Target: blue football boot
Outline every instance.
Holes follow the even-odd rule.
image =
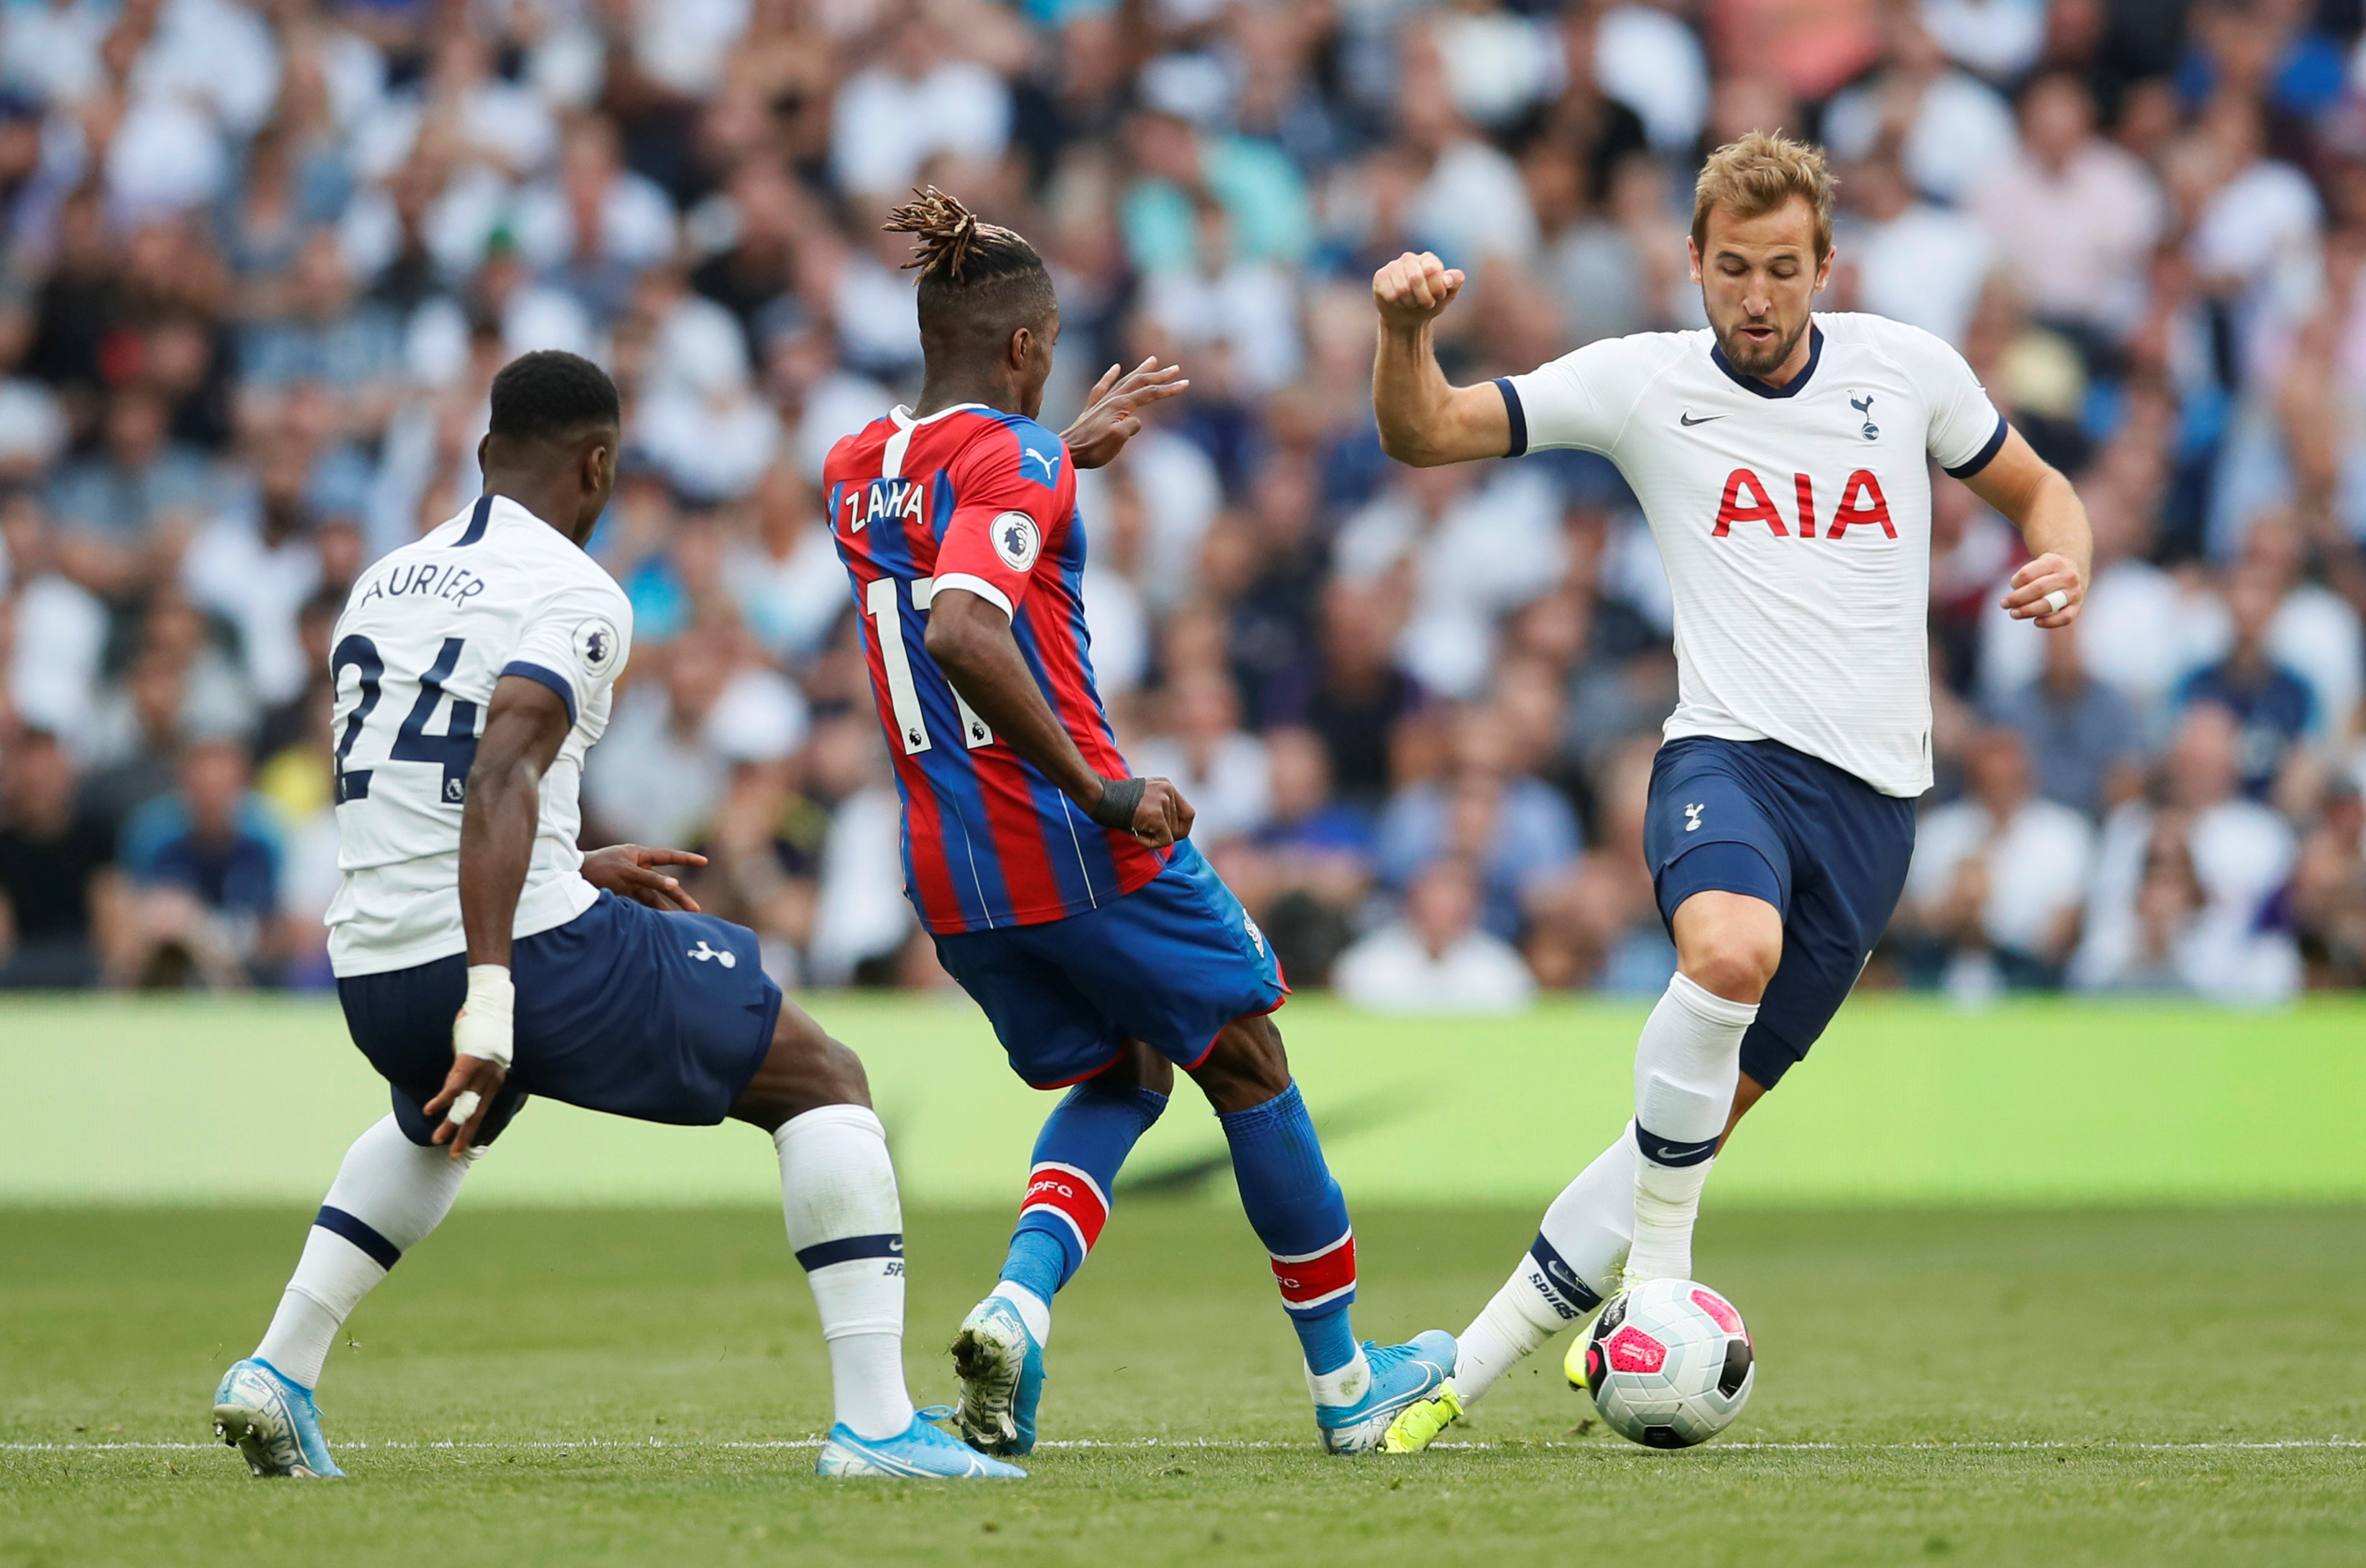
[[[1380,1348],[1368,1340],[1363,1348],[1370,1376],[1359,1397],[1348,1405],[1315,1405],[1316,1422],[1327,1450],[1348,1455],[1380,1448],[1396,1414],[1416,1402],[1430,1396],[1447,1381],[1457,1361],[1455,1338],[1442,1330],[1425,1330],[1409,1343]]]
[[[832,1426],[817,1463],[817,1474],[827,1477],[851,1477],[1024,1479],[1024,1470],[979,1454],[931,1423],[951,1417],[951,1407],[936,1406],[917,1412],[907,1429],[894,1437],[878,1440],[861,1438],[843,1423]]]
[[[951,1350],[961,1389],[954,1419],[963,1439],[974,1449],[990,1454],[1025,1456],[1036,1441],[1036,1413],[1045,1375],[1042,1349],[1009,1300],[994,1294],[979,1304],[963,1323]]]
[[[343,1478],[344,1473],[330,1455],[311,1393],[263,1360],[248,1359],[236,1362],[225,1372],[215,1395],[213,1414],[216,1434],[243,1456],[256,1477]]]

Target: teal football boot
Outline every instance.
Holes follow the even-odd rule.
[[[1036,1413],[1045,1375],[1042,1351],[1011,1302],[997,1294],[982,1301],[963,1321],[951,1350],[961,1389],[955,1421],[964,1441],[983,1453],[1015,1456],[1028,1455],[1036,1442]]]
[[[1315,1406],[1316,1423],[1326,1450],[1338,1454],[1362,1453],[1380,1448],[1398,1412],[1434,1394],[1446,1383],[1457,1361],[1455,1338],[1441,1329],[1425,1330],[1409,1343],[1382,1348],[1368,1341],[1363,1348],[1370,1373],[1369,1383],[1353,1404]]]
[[[242,1454],[257,1478],[342,1478],[344,1474],[330,1454],[311,1393],[261,1359],[245,1359],[235,1363],[225,1372],[215,1395],[213,1414],[216,1434]]]
[[[816,1473],[827,1477],[870,1477],[940,1479],[1024,1479],[1025,1471],[978,1453],[931,1422],[951,1417],[951,1407],[937,1406],[918,1412],[905,1432],[884,1439],[862,1439],[842,1422],[832,1426],[818,1458]]]

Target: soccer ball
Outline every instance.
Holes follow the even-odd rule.
[[[1693,1281],[1651,1281],[1614,1297],[1569,1350],[1565,1370],[1572,1388],[1590,1394],[1606,1426],[1632,1440],[1656,1449],[1685,1448],[1706,1441],[1728,1427],[1747,1402],[1754,1381],[1753,1345],[1739,1314],[1720,1294]]]

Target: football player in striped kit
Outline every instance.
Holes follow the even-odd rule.
[[[1177,1067],[1190,1074],[1220,1115],[1246,1215],[1266,1248],[1303,1354],[1322,1439],[1335,1452],[1376,1448],[1395,1412],[1438,1386],[1454,1359],[1451,1337],[1434,1330],[1403,1346],[1358,1345],[1348,1325],[1356,1282],[1353,1230],[1270,1018],[1288,991],[1264,936],[1189,840],[1192,809],[1169,781],[1130,775],[1095,689],[1080,590],[1087,545],[1075,496],[1075,467],[1106,463],[1139,428],[1138,408],[1184,388],[1173,367],[1106,375],[1065,439],[1036,421],[1060,324],[1051,278],[1032,246],[932,188],[892,215],[889,230],[914,233],[925,376],[920,397],[839,442],[825,467],[830,524],[861,613],[870,676],[904,805],[907,888],[946,969],[986,1010],[1017,1074],[1037,1088],[1069,1090],[1044,1126],[1001,1282],[963,1323],[954,1344],[963,1435],[983,1451],[1023,1455],[1033,1444],[1053,1294],[1074,1275],[1102,1229],[1119,1166],[1164,1108]]]

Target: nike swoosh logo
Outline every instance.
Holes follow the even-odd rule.
[[[1723,415],[1716,415],[1695,417],[1688,410],[1680,414],[1680,424],[1687,428],[1727,417]]]

